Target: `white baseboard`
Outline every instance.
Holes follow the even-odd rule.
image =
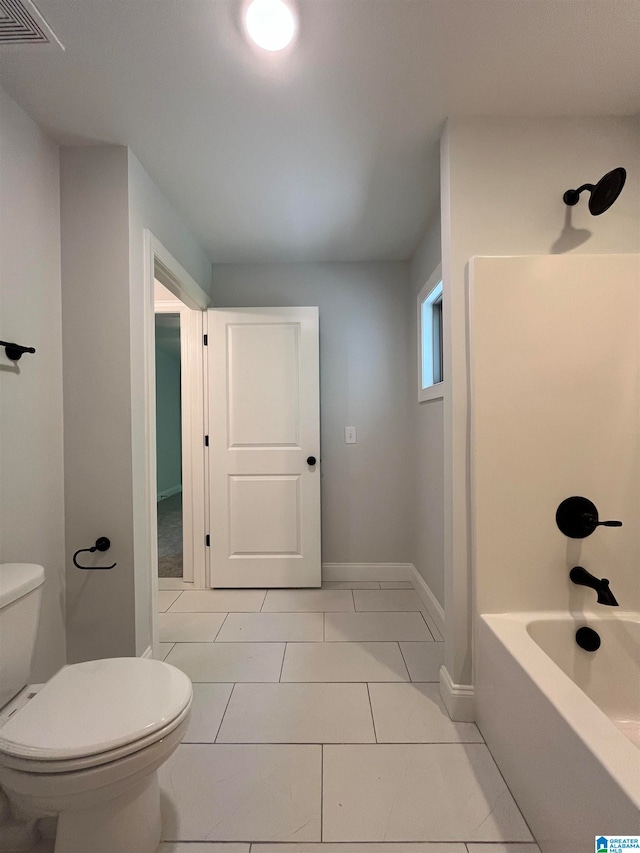
[[[182,491],[182,484],[179,484],[168,489],[164,490],[157,495],[157,502],[164,500]]]
[[[407,563],[322,563],[322,581],[411,581],[411,564]]]
[[[454,684],[445,666],[440,667],[439,676],[440,694],[451,719],[457,722],[475,722],[475,710],[474,689],[472,685],[460,684]]]
[[[445,612],[428,585],[417,570],[415,565],[411,564],[411,574],[410,579],[416,591],[426,608],[441,636],[444,637],[445,625]]]
[[[140,656],[142,658],[153,658],[153,651],[152,646],[148,646],[145,650]]]

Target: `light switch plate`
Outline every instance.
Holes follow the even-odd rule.
[[[356,430],[355,426],[346,426],[345,429],[345,444],[353,444],[357,443]]]

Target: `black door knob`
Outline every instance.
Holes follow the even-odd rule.
[[[309,456],[307,459],[307,464],[310,466],[312,466],[316,464],[316,458],[313,456]]]

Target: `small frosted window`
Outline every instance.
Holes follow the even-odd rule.
[[[442,301],[443,287],[439,269],[437,270],[424,287],[418,297],[418,316],[419,322],[418,335],[419,357],[419,401],[427,400],[442,395],[441,384],[444,378],[443,369],[443,318]]]

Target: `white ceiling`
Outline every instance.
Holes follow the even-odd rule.
[[[640,109],[640,2],[636,0],[299,0],[301,25],[298,43],[286,54],[268,55],[251,49],[240,34],[237,0],[36,0],[39,7],[67,51],[35,46],[0,48],[0,83],[43,127],[61,142],[102,141],[129,145],[216,262],[262,262],[290,260],[388,260],[409,258],[438,203],[438,138],[446,115],[552,115],[633,114]]]

